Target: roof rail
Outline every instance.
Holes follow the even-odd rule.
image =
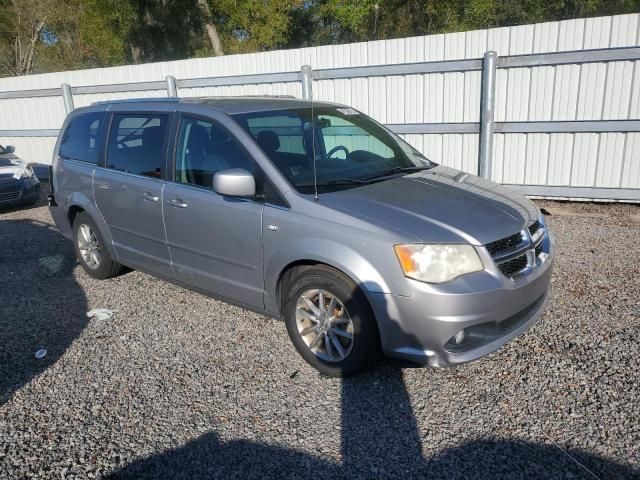
[[[280,94],[257,94],[253,95],[243,95],[246,97],[254,97],[261,98],[259,97],[276,98],[288,98],[297,99],[299,98],[294,95]]]
[[[190,100],[197,101],[198,99],[215,98],[279,98],[298,99],[298,97],[291,95],[254,94],[252,95],[224,96],[226,95],[218,96],[186,97],[155,97],[108,100],[98,101],[92,103],[91,105],[118,104],[140,102],[154,102],[165,103],[178,102],[181,100]]]
[[[146,98],[142,98],[120,99],[113,100],[97,101],[90,104],[93,105],[116,104],[139,102],[153,102],[166,103],[177,102],[181,99],[175,97],[167,98],[160,97],[158,98]]]

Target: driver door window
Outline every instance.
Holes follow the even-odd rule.
[[[234,168],[241,168],[253,172],[253,162],[225,130],[219,126],[209,121],[184,116],[181,122],[179,139],[176,156],[175,182],[208,188],[212,188],[214,175],[219,171]]]

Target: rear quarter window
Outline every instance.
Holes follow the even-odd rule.
[[[93,112],[75,116],[70,122],[63,133],[61,139],[59,154],[62,158],[77,160],[86,162],[96,164],[99,156],[99,137],[104,121],[104,112]]]

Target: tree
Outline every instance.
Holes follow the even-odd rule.
[[[6,0],[0,2],[0,73],[12,75],[24,75],[32,72],[36,48],[50,11],[50,2],[34,0]]]
[[[54,4],[45,28],[45,37],[38,47],[38,68],[42,70],[90,68],[126,64],[129,60],[129,37],[135,22],[134,12],[129,0],[58,0]]]
[[[296,10],[303,9],[305,1],[301,0],[245,0],[240,2],[236,0],[217,0],[213,2],[209,0],[212,16],[222,37],[222,42],[225,46],[225,50],[235,53],[262,51],[281,47],[287,44]]]
[[[640,0],[458,0],[0,0],[0,75],[21,75],[38,72],[98,67],[216,55],[262,51],[286,47],[290,48],[470,30],[598,15],[640,12]]]
[[[195,52],[203,47],[205,40],[205,35],[203,17],[197,0],[127,0],[131,3],[134,13],[134,26],[128,39],[130,46],[139,53],[132,56],[135,63],[142,62],[161,61],[188,58],[194,56]]]
[[[315,32],[314,37],[332,38],[334,42],[361,41],[479,29],[559,20],[600,15],[635,12],[640,11],[640,0],[560,0],[556,1],[534,0],[333,0],[314,0],[309,9],[309,15],[316,15],[320,20],[314,23],[318,28],[331,30],[331,34]]]
[[[208,4],[207,0],[198,0],[198,5],[200,9],[203,20],[211,45],[212,50],[216,56],[224,55],[222,44],[215,25],[212,20],[211,11]]]

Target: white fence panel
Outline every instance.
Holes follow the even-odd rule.
[[[315,70],[481,58],[487,50],[495,50],[499,57],[592,49],[640,46],[640,13],[399,39],[268,52],[36,75],[16,78],[0,78],[0,143],[16,145],[19,154],[27,160],[48,164],[55,138],[18,136],[14,130],[57,130],[66,116],[61,95],[26,98],[1,98],[3,92],[40,89],[59,89],[63,82],[73,87],[148,82],[161,82],[153,87],[161,87],[167,74],[177,77],[179,96],[252,95],[302,95],[302,86],[295,73],[306,63]],[[496,71],[495,122],[522,122],[612,120],[640,120],[640,60],[620,61],[500,68]],[[549,133],[495,133],[491,177],[497,181],[510,184],[577,187],[640,188],[640,133]],[[447,72],[326,79],[313,81],[313,94],[316,99],[349,104],[386,124],[397,125],[452,123],[476,124],[480,121],[481,71],[453,71]],[[478,171],[478,133],[447,132],[403,134],[413,145],[435,161],[474,173]],[[281,73],[293,72],[287,81],[252,84],[250,77],[242,85],[180,87],[180,80]],[[166,97],[166,89],[110,93],[74,94],[75,107],[81,107],[99,101],[135,97]]]

